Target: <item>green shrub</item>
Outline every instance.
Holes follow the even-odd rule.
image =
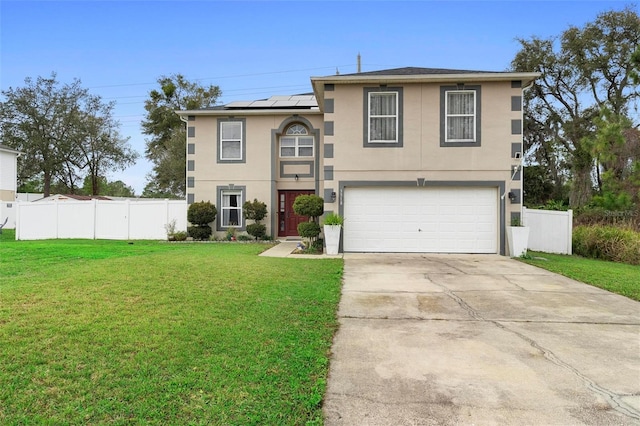
[[[254,199],[254,202],[246,201],[243,205],[243,215],[245,219],[253,220],[257,222],[265,218],[267,214],[267,207],[265,203]]]
[[[202,225],[200,226],[189,226],[187,229],[189,236],[196,240],[209,240],[212,233],[211,227],[207,225]]]
[[[172,234],[173,241],[184,241],[187,239],[188,235],[188,233],[184,231],[177,231]]]
[[[257,240],[263,238],[266,234],[266,227],[264,224],[258,223],[252,223],[254,224],[250,224],[246,225],[246,232],[251,235]]]
[[[202,201],[193,203],[188,207],[187,218],[189,222],[193,225],[207,225],[215,220],[217,214],[217,210],[215,206],[208,201]]]
[[[574,254],[590,258],[626,263],[634,265],[640,265],[640,233],[629,229],[611,226],[577,226],[573,232],[572,241]]]
[[[341,216],[333,213],[326,215],[323,221],[324,225],[338,225],[342,226],[344,222],[344,218]]]
[[[250,235],[242,234],[238,235],[236,236],[238,237],[236,237],[238,241],[252,241],[253,239]]]
[[[300,222],[297,227],[298,233],[301,237],[306,238],[313,242],[317,238],[320,233],[320,226],[315,222]]]
[[[307,216],[313,218],[319,217],[323,214],[324,210],[324,202],[323,198],[313,194],[308,195],[298,195],[294,201],[293,206],[294,212],[298,215],[303,216]]]

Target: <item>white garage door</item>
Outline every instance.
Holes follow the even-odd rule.
[[[418,252],[451,253],[498,253],[498,201],[497,188],[471,187],[418,187],[414,188],[394,187],[367,187],[363,188],[344,188],[344,252]]]

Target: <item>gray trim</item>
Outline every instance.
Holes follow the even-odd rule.
[[[522,86],[522,81],[520,80],[512,80],[511,83],[511,88],[521,88]]]
[[[187,196],[187,204],[193,204],[195,199],[195,194],[191,193],[188,193]]]
[[[522,134],[522,120],[520,119],[515,119],[511,120],[511,134],[514,135],[518,135]]]
[[[195,178],[190,176],[188,177],[187,178],[187,188],[194,188],[195,186]]]
[[[324,112],[327,113],[334,113],[334,99],[325,99],[324,102]]]
[[[240,118],[228,117],[226,118],[218,118],[216,124],[217,127],[216,132],[217,136],[216,147],[216,162],[220,164],[237,164],[246,163],[247,152],[246,151],[246,118]],[[221,133],[220,129],[223,122],[241,122],[242,124],[241,159],[221,159]]]
[[[188,126],[187,129],[187,137],[191,138],[194,137],[195,137],[195,126]]]
[[[331,201],[331,194],[335,192],[333,188],[325,188],[324,191],[323,198],[325,203],[332,203],[336,201]]]
[[[520,158],[523,158],[522,145],[522,143],[518,142],[511,144],[511,158],[515,158],[516,153],[520,153]]]
[[[348,187],[408,187],[416,187],[416,181],[338,181],[339,193],[338,192],[339,209],[339,215],[344,216],[344,189]],[[423,186],[428,187],[497,187],[499,196],[505,192],[505,181],[425,181]],[[499,255],[505,255],[505,213],[505,204],[504,200],[499,200]],[[342,242],[340,248],[342,251]]]
[[[481,147],[481,132],[482,124],[481,109],[482,102],[480,85],[463,85],[447,86],[440,86],[440,147]],[[475,98],[476,102],[475,120],[476,134],[476,140],[468,142],[446,142],[446,113],[445,108],[447,91],[457,91],[459,90],[472,90],[476,92]]]
[[[334,122],[332,121],[325,121],[324,124],[324,135],[327,136],[333,136],[334,134]]]
[[[325,159],[330,158],[334,158],[334,144],[330,143],[325,143],[324,146],[324,157]]]
[[[521,179],[521,173],[522,169],[520,166],[514,175],[513,180],[514,181],[520,181]]]
[[[196,116],[194,115],[188,115],[187,118],[188,121],[194,121],[196,120]]]
[[[515,196],[513,200],[511,200],[511,204],[521,204],[521,190],[519,189],[511,189],[510,192]]]
[[[276,176],[277,172],[276,165],[279,158],[279,137],[290,124],[298,122],[306,126],[314,137],[314,164],[313,171],[315,178],[315,193],[318,194],[320,185],[318,177],[320,173],[320,163],[318,159],[319,155],[320,134],[320,130],[313,127],[310,121],[304,117],[297,114],[295,114],[282,121],[278,129],[272,129],[271,132],[272,156],[272,196],[274,201],[272,205],[276,205],[275,203],[277,195],[273,195],[276,191]],[[272,218],[272,224],[277,225],[276,220]],[[279,228],[272,228],[276,230]]]
[[[304,177],[309,178],[314,177],[314,160],[308,161],[284,161],[280,160],[280,178],[295,178],[296,174],[299,177]],[[305,174],[296,173],[292,174],[284,174],[284,167],[287,165],[309,165],[309,173]]]
[[[225,231],[230,228],[233,228],[239,231],[244,231],[246,226],[246,221],[242,216],[242,226],[238,227],[224,227],[221,225],[222,219],[221,220],[222,210],[222,191],[240,191],[241,195],[240,200],[240,205],[241,207],[246,200],[246,186],[230,184],[226,186],[216,186],[216,205],[218,213],[215,220],[216,224],[216,231]],[[241,217],[242,215],[242,207],[241,208]]]
[[[195,171],[195,160],[188,160],[187,163],[187,171]]]
[[[376,87],[363,87],[363,147],[368,148],[403,148],[403,87],[388,87],[385,85],[381,85]],[[376,92],[397,92],[398,102],[397,118],[398,122],[397,142],[384,143],[382,142],[369,142],[369,136],[368,132],[369,128],[369,105],[368,103],[369,93],[374,93]]]
[[[511,111],[522,111],[522,96],[512,96],[511,99]]]
[[[324,90],[327,91],[334,91],[335,89],[335,85],[333,84],[325,84],[324,86]]]
[[[330,180],[329,181],[334,179],[334,166],[330,165],[326,166],[324,166],[324,180],[326,181]]]
[[[195,144],[193,143],[188,143],[187,146],[187,154],[193,155],[194,153],[195,155]]]

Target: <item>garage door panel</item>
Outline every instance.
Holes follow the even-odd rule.
[[[344,230],[344,251],[397,252],[441,252],[464,253],[497,253],[498,205],[497,188],[385,188],[346,188],[344,192],[344,215],[346,220]]]

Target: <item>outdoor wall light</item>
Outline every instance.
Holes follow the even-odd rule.
[[[299,178],[298,174],[295,174],[295,180],[298,181],[299,179]]]
[[[509,192],[508,195],[508,197],[512,203],[515,202],[516,198],[516,196],[513,192]]]
[[[336,192],[331,192],[331,202],[335,202],[336,200]]]

